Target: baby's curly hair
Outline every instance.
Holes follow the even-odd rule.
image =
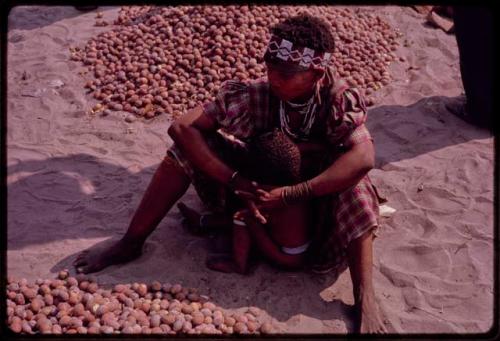
[[[264,184],[282,186],[295,184],[300,181],[301,175],[301,157],[300,152],[296,144],[285,134],[278,129],[260,135],[254,138],[249,144],[249,157],[252,161],[250,167],[242,172],[252,179],[260,183]]]
[[[288,18],[281,22],[270,28],[272,34],[288,40],[298,45],[311,48],[319,52],[334,52],[335,46],[334,38],[331,25],[324,19],[319,17],[314,16],[306,12],[302,12],[295,16]]]

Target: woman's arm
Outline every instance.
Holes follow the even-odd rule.
[[[192,164],[212,178],[223,184],[228,184],[234,171],[219,159],[208,146],[203,135],[204,132],[214,132],[219,128],[214,119],[204,113],[202,107],[198,106],[174,122],[168,130],[169,134],[181,151]]]
[[[374,166],[374,147],[371,139],[364,142],[358,143],[354,145],[337,159],[324,171],[309,181],[310,193],[303,193],[308,197],[302,198],[306,200],[310,199],[310,196],[321,196],[341,192],[350,187],[358,183]],[[258,209],[266,211],[286,206],[283,200],[284,191],[286,187],[278,187],[268,190],[256,190],[260,195],[258,202]],[[304,185],[302,183],[295,186]]]
[[[227,186],[231,184],[234,189],[242,190],[254,196],[246,200],[246,205],[257,219],[263,223],[267,222],[265,218],[258,209],[254,201],[257,197],[255,191],[257,187],[253,185],[251,181],[240,176],[232,179],[235,170],[232,169],[219,159],[206,143],[203,133],[208,132],[215,132],[219,127],[215,120],[203,112],[203,108],[199,106],[188,112],[170,126],[168,132],[181,151],[186,157],[195,167],[222,184]]]
[[[355,185],[374,167],[375,153],[373,143],[370,139],[364,142],[356,144],[343,154],[329,167],[324,171],[309,181],[313,196],[321,196],[329,194],[341,192],[346,189]]]

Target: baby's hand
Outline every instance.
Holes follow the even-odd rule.
[[[253,212],[249,209],[242,209],[233,214],[233,220],[241,221],[245,222],[249,219],[257,219],[260,223],[265,224],[267,223],[267,218],[270,217],[266,214],[261,213],[258,209],[257,212]]]

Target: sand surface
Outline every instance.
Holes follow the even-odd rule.
[[[398,54],[407,60],[390,66],[394,82],[375,93],[376,105],[370,109],[368,123],[377,147],[377,166],[370,175],[396,212],[390,217],[381,219],[381,233],[374,245],[374,285],[391,331],[398,333],[473,333],[488,331],[493,322],[493,137],[486,131],[470,126],[448,112],[445,105],[463,92],[455,37],[425,24],[424,18],[410,7],[369,7],[403,33]],[[68,267],[82,250],[98,246],[122,235],[156,167],[172,142],[166,132],[170,122],[164,115],[149,121],[124,122],[125,113],[116,113],[105,118],[87,114],[94,101],[83,90],[82,66],[69,60],[69,46],[83,46],[88,39],[110,27],[95,27],[95,11],[82,13],[71,7],[20,7],[13,8],[9,16],[7,73],[8,261],[8,275],[30,279],[55,277],[57,271]],[[281,331],[289,333],[346,333],[353,328],[348,312],[353,301],[349,273],[345,272],[336,280],[330,275],[321,276],[300,272],[282,272],[262,263],[248,276],[219,274],[206,269],[203,262],[210,251],[210,240],[192,236],[182,227],[180,212],[174,207],[148,240],[141,258],[128,264],[110,267],[96,274],[101,283],[127,283],[156,280],[196,287],[225,309],[242,309],[249,306],[260,307]],[[201,204],[191,187],[182,200],[201,210]],[[112,21],[117,15],[119,7],[100,7],[105,19]]]

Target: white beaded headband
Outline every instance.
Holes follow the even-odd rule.
[[[273,58],[277,58],[289,63],[293,63],[303,67],[309,68],[311,65],[316,67],[321,66],[326,67],[331,59],[331,53],[325,52],[316,52],[315,50],[305,47],[296,46],[294,50],[294,44],[287,40],[274,35],[270,39],[264,58],[266,58],[266,55]]]

